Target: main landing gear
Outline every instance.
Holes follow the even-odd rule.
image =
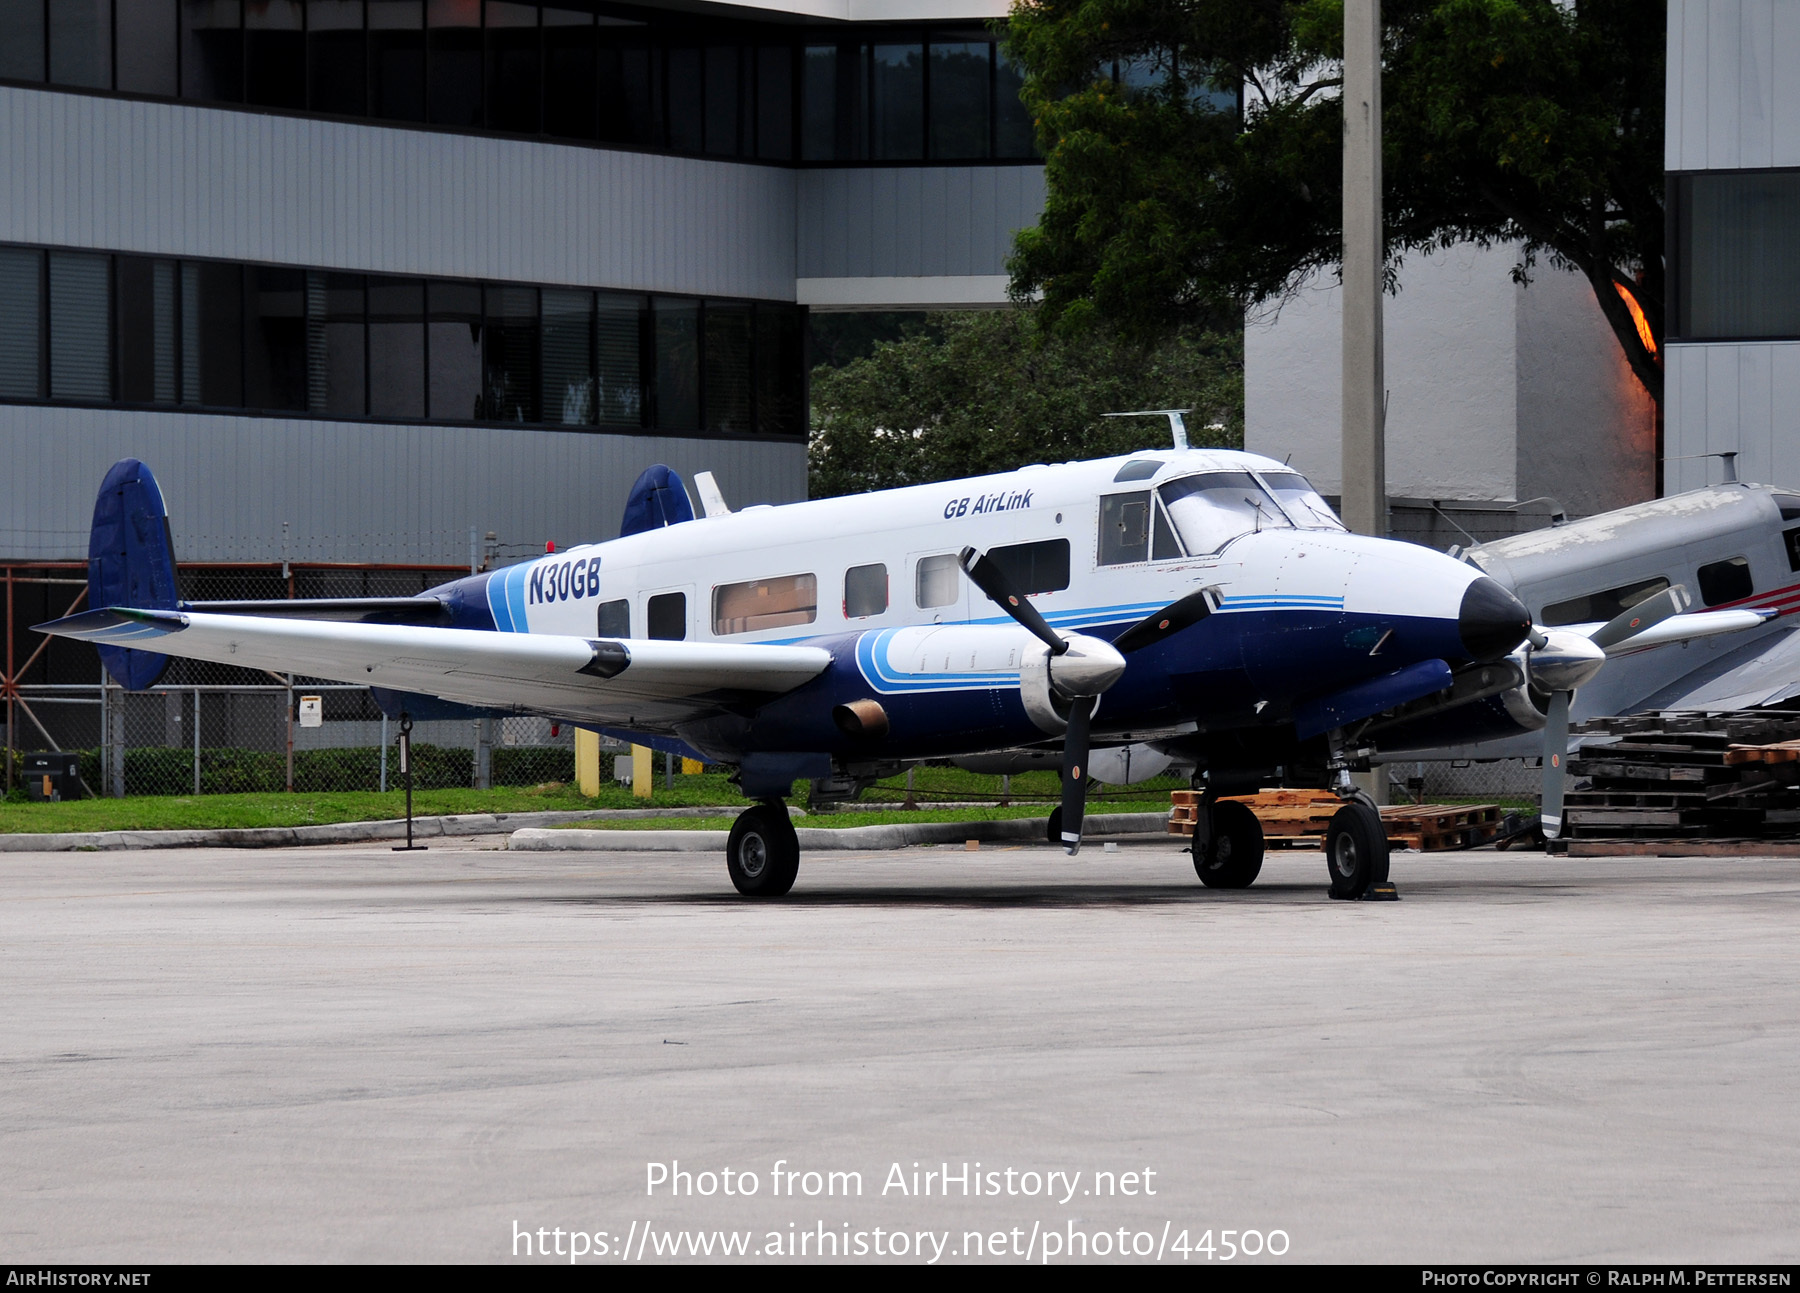
[[[1258,876],[1264,859],[1265,846],[1261,824],[1247,805],[1238,801],[1226,800],[1200,804],[1201,821],[1197,823],[1192,850],[1194,868],[1203,885],[1210,888],[1237,889],[1249,887]]]
[[[740,814],[730,832],[727,845],[728,872],[736,889],[745,896],[774,898],[787,894],[795,882],[799,863],[799,847],[796,834],[783,802],[775,800],[759,803]]]

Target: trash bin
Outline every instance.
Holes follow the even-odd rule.
[[[73,800],[81,797],[81,785],[79,775],[79,756],[72,753],[32,753],[19,756],[23,783],[28,799],[34,801],[50,801]]]

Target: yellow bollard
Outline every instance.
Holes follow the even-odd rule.
[[[599,733],[578,728],[575,733],[575,775],[578,792],[584,796],[595,797],[600,793],[601,759]]]
[[[632,749],[632,788],[634,797],[643,798],[651,797],[653,789],[653,752],[649,747],[633,744]]]
[[[705,765],[702,761],[698,760],[683,758],[681,771],[685,775],[696,775],[702,773]]]

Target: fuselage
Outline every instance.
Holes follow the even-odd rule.
[[[598,638],[809,644],[830,649],[834,665],[813,683],[756,711],[687,726],[643,715],[636,730],[675,735],[716,758],[757,749],[818,750],[846,759],[875,753],[832,722],[833,707],[863,697],[877,699],[892,719],[880,757],[924,757],[1043,741],[1056,733],[1056,717],[1031,704],[1029,666],[1044,649],[964,577],[956,558],[967,547],[995,556],[1054,628],[1110,640],[1132,624],[1202,587],[1219,590],[1218,612],[1131,657],[1123,678],[1102,697],[1093,728],[1113,739],[1143,739],[1224,727],[1306,725],[1314,702],[1431,661],[1457,663],[1504,653],[1524,635],[1509,607],[1474,606],[1473,585],[1494,586],[1476,569],[1420,546],[1347,534],[1302,479],[1274,460],[1224,450],[1166,450],[706,517],[542,557],[435,589],[460,627]]]

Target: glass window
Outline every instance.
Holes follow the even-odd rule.
[[[594,40],[594,15],[580,11],[547,7],[543,10],[544,38],[544,132],[557,137],[590,140],[596,138],[596,54]]]
[[[815,45],[804,47],[801,64],[802,96],[801,157],[810,161],[832,160],[837,154],[837,136],[838,118],[836,108],[837,70],[837,45]]]
[[[363,6],[361,0],[308,0],[307,13],[310,81],[309,104],[313,111],[359,117],[367,113],[367,42],[363,28]]]
[[[112,85],[112,0],[49,0],[49,80],[55,84],[110,89]]]
[[[1101,501],[1098,540],[1098,563],[1103,566],[1139,562],[1149,559],[1150,496],[1148,491],[1102,496]]]
[[[1021,594],[1030,595],[1067,589],[1070,581],[1070,544],[1066,538],[991,548],[988,555]]]
[[[250,0],[245,11],[246,100],[253,104],[296,109],[306,107],[306,55],[303,16],[300,0]]]
[[[312,411],[338,416],[362,416],[365,410],[366,375],[364,279],[359,275],[307,271],[308,311],[307,323],[309,388],[308,405]]]
[[[42,81],[45,77],[45,12],[43,0],[0,0],[0,78],[23,81]]]
[[[873,157],[882,161],[923,158],[924,130],[924,47],[918,44],[876,44],[871,49],[870,118]]]
[[[542,296],[543,322],[542,391],[541,406],[545,423],[580,426],[595,424],[594,333],[594,292],[563,289],[544,289]]]
[[[243,97],[243,55],[239,0],[181,0],[182,41],[181,60],[182,98],[238,103]]]
[[[1625,610],[1667,589],[1671,584],[1667,578],[1660,576],[1547,606],[1539,618],[1540,622],[1548,626],[1609,621]]]
[[[713,631],[715,635],[737,634],[814,623],[817,610],[817,581],[815,575],[808,573],[718,586],[713,591]]]
[[[651,596],[647,602],[647,636],[654,640],[684,640],[686,636],[686,593],[674,592]]]
[[[644,329],[644,304],[642,298],[601,293],[598,297],[595,326],[596,346],[596,409],[598,421],[603,425],[640,426],[644,423],[641,341]]]
[[[756,115],[756,153],[760,158],[772,160],[790,160],[793,155],[793,52],[787,45],[757,49]]]
[[[805,372],[803,353],[803,312],[793,307],[758,305],[755,312],[756,330],[755,365],[758,429],[765,434],[797,435],[803,433],[806,413]]]
[[[1792,529],[1783,532],[1784,543],[1790,564],[1790,570],[1800,571],[1800,529]]]
[[[0,397],[31,399],[42,396],[40,372],[40,302],[42,253],[26,249],[0,248]]]
[[[1324,500],[1298,472],[1262,472],[1262,477],[1293,522],[1301,528],[1344,530],[1343,525]]]
[[[751,403],[751,308],[746,304],[708,302],[705,313],[705,413],[707,430],[746,433],[754,430]]]
[[[994,155],[1000,158],[1028,158],[1036,155],[1034,127],[1027,107],[1020,97],[1024,79],[1024,68],[1009,58],[1004,43],[997,47],[995,64]]]
[[[305,290],[306,272],[286,268],[250,267],[248,271],[248,307],[245,328],[245,404],[253,409],[302,410],[308,408]]]
[[[1675,335],[1692,338],[1800,336],[1800,171],[1752,171],[1680,177],[1678,182],[1679,318]]]
[[[1283,511],[1248,472],[1214,472],[1168,482],[1158,492],[1188,553],[1199,555],[1214,552],[1239,535],[1264,529],[1293,527]]]
[[[476,284],[430,282],[427,287],[427,351],[429,358],[429,417],[459,421],[479,420],[482,413],[482,289]]]
[[[990,80],[991,42],[973,41],[934,43],[930,46],[930,154],[933,158],[962,159],[986,158],[989,149],[991,91]]]
[[[1114,483],[1123,483],[1149,479],[1155,476],[1165,464],[1160,460],[1136,459],[1125,463],[1113,477]]]
[[[486,7],[488,58],[488,124],[497,130],[536,134],[541,128],[540,110],[542,65],[536,5],[488,1]]]
[[[887,610],[889,597],[888,574],[884,563],[876,563],[851,568],[846,572],[844,584],[843,612],[846,619],[861,618],[883,614]]]
[[[625,599],[618,599],[601,603],[597,608],[597,636],[612,638],[630,638],[629,600]]]
[[[960,600],[962,576],[955,553],[921,557],[916,566],[916,605],[922,609],[951,605]]]
[[[677,47],[667,50],[667,77],[668,147],[678,152],[701,153],[704,143],[704,112],[703,51],[698,48]]]
[[[394,120],[419,121],[425,120],[425,54],[422,0],[367,0],[371,107],[377,117]]]
[[[695,430],[700,426],[699,392],[699,307],[695,302],[656,297],[654,304],[654,347],[656,382],[655,422],[658,429]]]
[[[530,287],[487,287],[486,292],[486,332],[484,340],[484,363],[485,417],[490,420],[521,423],[539,422],[539,381],[538,366],[540,339],[538,290]]]
[[[125,402],[174,404],[178,397],[177,370],[177,266],[175,261],[122,256],[117,259],[117,345],[120,397]]]
[[[464,127],[482,125],[482,44],[480,0],[427,0],[427,97],[428,121],[439,124]]]
[[[656,48],[637,41],[616,42],[609,31],[601,31],[596,79],[599,91],[598,137],[603,141],[650,147],[662,147],[662,131],[660,63]]]
[[[704,145],[706,153],[719,156],[734,156],[738,154],[739,67],[737,46],[709,46],[705,51],[705,108]]]
[[[1750,597],[1755,590],[1747,558],[1740,556],[1701,566],[1697,573],[1702,602],[1709,607]]]
[[[1178,558],[1184,555],[1162,503],[1158,500],[1153,505],[1153,535],[1152,558],[1159,561]]]
[[[177,96],[177,13],[175,5],[166,0],[155,3],[120,3],[115,6],[116,43],[116,88],[122,91],[172,97]],[[4,44],[4,36],[0,34],[0,45]]]
[[[111,372],[109,278],[109,258],[103,255],[54,252],[49,254],[50,390],[51,398],[106,401],[111,398]]]
[[[424,284],[415,280],[371,278],[368,285],[369,365],[369,411],[376,417],[423,418],[426,412],[425,397],[426,388]]]

